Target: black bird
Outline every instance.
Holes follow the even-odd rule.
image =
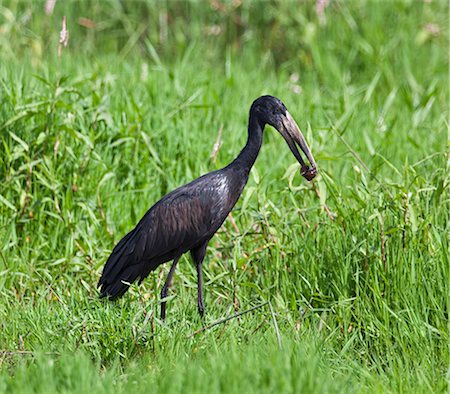
[[[151,207],[133,230],[123,237],[113,250],[106,263],[98,285],[101,289],[101,297],[117,298],[122,296],[137,278],[139,283],[161,264],[173,259],[171,268],[161,292],[161,318],[165,320],[166,300],[170,284],[179,259],[185,252],[190,251],[196,267],[198,276],[198,311],[203,317],[204,309],[202,282],[202,265],[208,243],[227,217],[239,198],[247,182],[250,171],[261,148],[264,128],[266,124],[273,126],[284,138],[293,154],[301,166],[301,174],[308,180],[312,180],[317,174],[316,164],[308,146],[298,126],[282,102],[273,96],[262,96],[255,100],[250,108],[247,143],[235,160],[225,167],[202,176],[188,184],[180,187],[169,193]],[[312,167],[306,165],[297,148],[297,144],[306,156]]]

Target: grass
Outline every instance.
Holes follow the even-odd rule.
[[[294,12],[286,5],[268,3],[257,13],[258,2],[220,10],[206,9],[199,3],[169,3],[160,10],[171,15],[167,37],[159,42],[160,32],[139,30],[144,21],[139,14],[153,5],[139,1],[140,10],[120,10],[120,3],[68,2],[51,17],[25,18],[43,11],[32,3],[11,1],[3,4],[0,26],[12,39],[1,38],[0,99],[0,279],[0,392],[144,392],[277,392],[446,392],[449,378],[449,268],[448,251],[449,183],[446,142],[449,98],[446,53],[448,46],[448,6],[443,2],[333,2],[326,11],[326,22],[321,24],[314,12],[314,3],[305,3]],[[206,319],[201,322],[196,311],[196,272],[187,258],[183,258],[175,275],[166,325],[159,322],[159,292],[169,267],[162,267],[115,304],[98,300],[96,286],[102,267],[113,246],[163,194],[200,175],[228,164],[245,144],[248,109],[253,99],[266,92],[281,98],[302,127],[321,170],[315,183],[305,183],[282,137],[267,127],[263,147],[244,193],[233,213],[236,227],[228,220],[209,245],[205,268]],[[69,47],[56,59],[57,30],[63,13],[68,15]],[[190,337],[205,324],[268,301],[269,305]],[[75,24],[79,15],[103,22],[90,32]],[[209,159],[220,128],[222,142],[216,161]],[[214,23],[222,29],[218,36],[205,34],[205,28]],[[440,28],[434,34],[430,23]]]

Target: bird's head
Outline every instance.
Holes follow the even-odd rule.
[[[271,96],[261,96],[253,102],[250,111],[250,116],[255,116],[263,128],[266,123],[277,129],[284,138],[293,154],[301,166],[301,174],[309,181],[313,179],[317,174],[317,167],[311,152],[299,127],[284,105],[282,101],[275,97]],[[296,146],[298,145],[312,166],[306,165]]]

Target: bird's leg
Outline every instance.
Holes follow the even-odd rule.
[[[204,307],[203,288],[202,269],[202,265],[205,255],[208,242],[206,242],[200,246],[196,248],[191,250],[191,254],[193,258],[194,262],[196,266],[198,278],[198,310],[201,317],[203,317],[204,313]]]
[[[168,290],[172,280],[173,275],[175,271],[180,256],[177,256],[174,260],[167,277],[164,285],[161,292],[161,299],[164,300],[168,295]],[[161,304],[161,318],[164,322],[165,319],[166,313],[166,301],[162,301]]]
[[[198,311],[201,317],[203,317],[204,313],[204,304],[203,289],[202,268],[202,263],[204,262],[200,261],[202,262],[198,262],[196,268],[197,268],[198,282]]]

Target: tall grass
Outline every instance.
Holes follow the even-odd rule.
[[[445,2],[331,2],[322,21],[315,13],[314,3],[223,3],[189,3],[57,2],[52,16],[45,16],[42,3],[2,2],[0,28],[9,35],[1,37],[0,114],[0,391],[28,392],[71,391],[238,391],[396,391],[441,392],[448,388],[449,340],[448,175],[446,139],[448,124],[448,81],[446,55],[448,44],[448,8]],[[166,325],[158,321],[159,290],[168,267],[162,267],[117,303],[100,302],[95,286],[105,260],[114,245],[163,194],[203,173],[225,166],[245,143],[248,109],[253,99],[266,92],[280,97],[300,124],[319,164],[320,176],[312,183],[304,183],[286,145],[273,129],[266,129],[263,147],[245,191],[232,216],[210,243],[205,264],[206,320],[199,320],[196,309],[196,271],[185,257],[175,276]],[[266,301],[271,304],[222,325],[190,337],[200,326]],[[67,15],[70,40],[58,61],[56,48],[62,15]],[[216,161],[209,158],[221,127],[221,144]],[[79,18],[89,18],[96,27],[82,27]]]

